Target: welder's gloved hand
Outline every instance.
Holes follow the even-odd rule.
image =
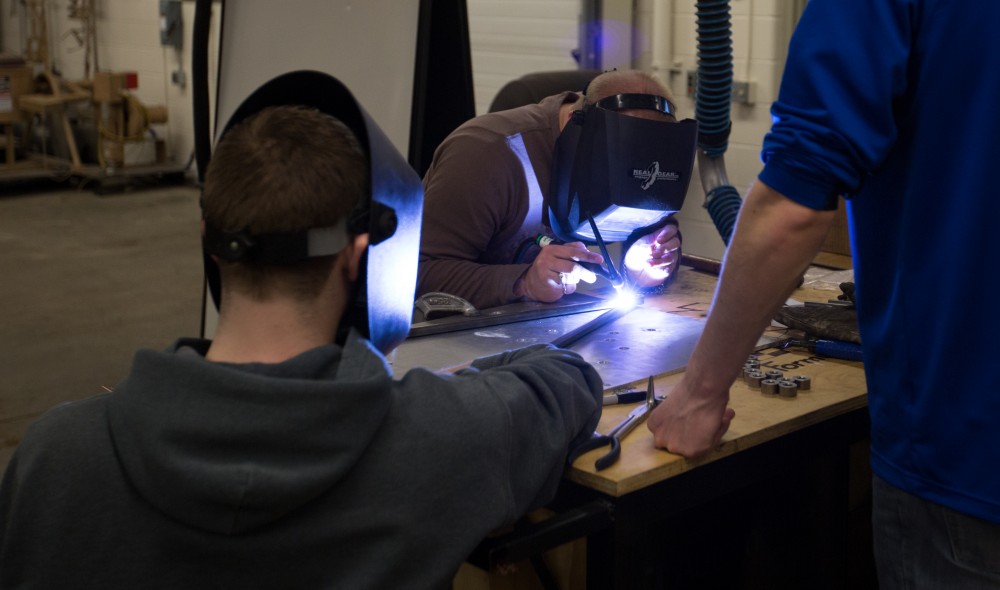
[[[638,288],[650,288],[661,284],[677,269],[680,256],[681,241],[677,223],[673,222],[637,239],[629,248],[624,257],[624,266],[632,284]]]
[[[555,302],[564,295],[575,292],[577,283],[581,280],[593,283],[596,279],[594,273],[579,266],[577,262],[603,263],[603,257],[599,254],[590,251],[580,241],[566,244],[551,244],[543,248],[532,264],[514,284],[514,296],[541,302]]]

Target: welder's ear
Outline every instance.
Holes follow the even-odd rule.
[[[348,263],[347,267],[349,281],[355,282],[358,278],[363,256],[369,244],[369,233],[362,233],[354,236],[347,246]]]

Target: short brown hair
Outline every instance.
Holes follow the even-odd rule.
[[[333,225],[351,212],[368,189],[368,169],[367,160],[356,137],[340,120],[314,109],[298,106],[268,107],[241,122],[225,133],[215,150],[206,173],[202,199],[204,222],[222,231],[246,231],[252,235],[303,231]],[[332,257],[322,257],[284,266],[219,262],[223,291],[235,288],[260,300],[276,289],[305,297],[315,294],[329,272]]]

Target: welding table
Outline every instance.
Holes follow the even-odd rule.
[[[868,420],[866,386],[861,363],[822,358],[801,350],[770,350],[762,352],[762,363],[784,370],[786,374],[811,376],[812,388],[792,399],[764,395],[739,381],[732,387],[730,404],[737,413],[720,449],[694,462],[654,448],[651,433],[643,426],[623,440],[620,461],[598,473],[593,464],[604,448],[584,454],[566,471],[565,480],[551,508],[555,517],[520,531],[487,539],[468,561],[491,572],[503,564],[515,563],[574,537],[587,537],[586,579],[588,588],[862,588],[874,585],[870,551],[870,474],[867,463]],[[705,317],[717,277],[685,267],[667,293],[645,301],[666,313]],[[633,405],[605,406],[598,432],[607,432],[624,417]],[[805,301],[827,301],[835,292],[800,290],[792,296]],[[657,394],[665,394],[682,376],[678,373],[656,377]]]

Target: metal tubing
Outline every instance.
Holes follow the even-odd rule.
[[[622,317],[634,309],[634,304],[626,307],[613,308],[587,323],[558,337],[550,343],[561,348],[569,348],[578,341],[599,328],[612,322]]]

